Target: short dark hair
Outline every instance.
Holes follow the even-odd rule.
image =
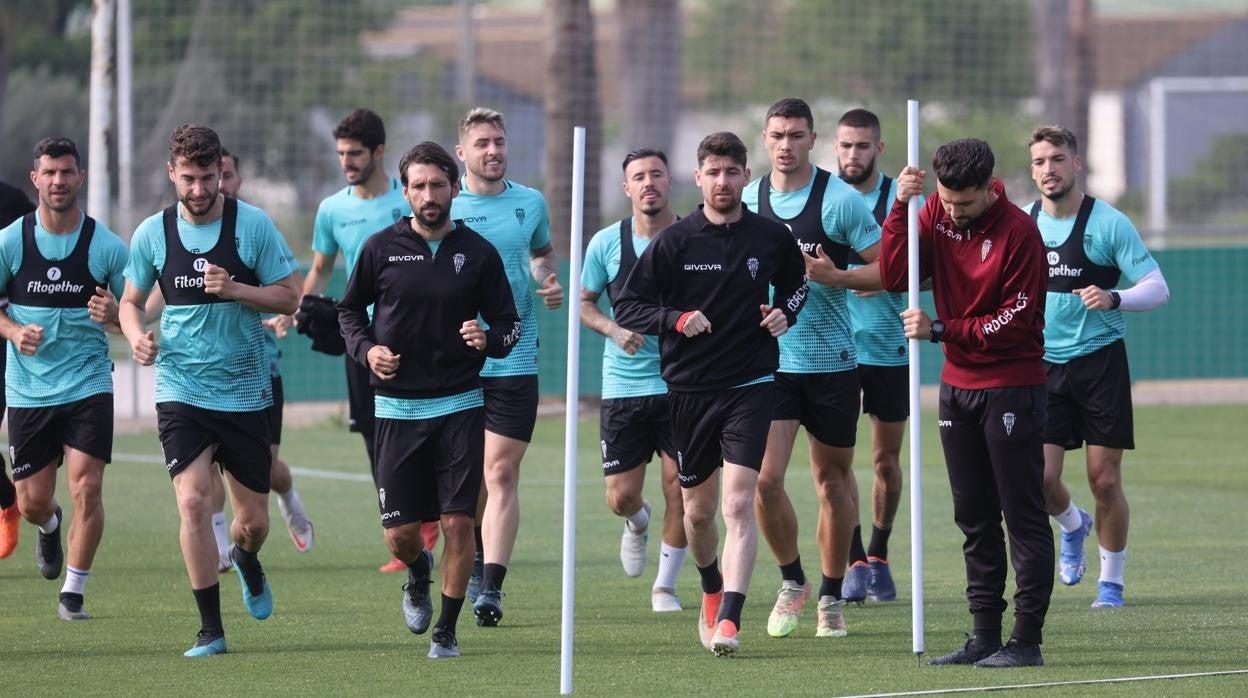
[[[201,167],[221,164],[222,147],[217,133],[208,127],[196,124],[184,124],[173,131],[170,137],[170,162],[175,165],[181,158]]]
[[[372,110],[365,108],[357,108],[349,114],[338,124],[333,133],[334,139],[350,139],[357,140],[370,151],[375,151],[378,146],[385,144],[386,140],[385,128],[382,119]]]
[[[988,143],[979,139],[967,138],[949,142],[938,148],[933,159],[933,166],[939,183],[951,190],[977,189],[985,187],[992,178],[995,160],[992,150]]]
[[[814,130],[814,123],[813,114],[808,104],[800,98],[789,97],[779,100],[768,109],[764,121],[765,125],[772,117],[791,118],[804,118],[810,130]]]
[[[230,152],[226,148],[222,147],[221,150],[221,154],[222,158],[229,157],[233,159],[234,165],[236,170],[241,167],[241,160],[237,155]]]
[[[666,168],[668,165],[668,160],[666,154],[660,150],[648,148],[639,148],[627,153],[623,161],[622,169],[626,171],[630,163],[639,159],[651,157],[656,157],[660,159]]]
[[[33,152],[33,169],[38,171],[40,158],[45,155],[54,159],[68,155],[72,155],[78,168],[81,169],[81,159],[76,144],[68,138],[62,137],[48,137],[40,140],[35,146]]]
[[[700,142],[697,152],[697,161],[700,168],[707,156],[731,157],[735,162],[743,167],[747,166],[747,148],[740,138],[732,132],[723,131],[710,134]]]
[[[1076,136],[1067,128],[1055,125],[1041,125],[1034,130],[1029,143],[1029,147],[1039,142],[1047,142],[1054,146],[1067,148],[1073,153],[1078,154],[1078,146]]]
[[[406,187],[408,183],[408,167],[412,164],[428,164],[436,166],[446,174],[450,182],[454,184],[458,181],[459,171],[455,161],[445,149],[437,143],[427,141],[414,146],[401,158],[399,166],[401,184]]]
[[[840,118],[837,125],[852,128],[869,128],[874,132],[876,140],[879,140],[881,132],[880,122],[876,114],[868,110],[860,108],[856,108],[845,112]]]

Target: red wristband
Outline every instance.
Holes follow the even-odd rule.
[[[675,330],[682,333],[685,325],[689,318],[695,311],[687,311],[681,315],[678,319],[675,324]]]

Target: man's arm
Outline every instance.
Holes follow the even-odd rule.
[[[821,245],[816,246],[816,257],[804,256],[806,275],[810,280],[827,286],[858,291],[877,291],[882,289],[880,270],[877,259],[879,255],[879,244],[874,244],[858,253],[870,264],[846,270],[838,268],[831,259],[825,255]]]
[[[154,362],[160,347],[155,340],[153,332],[147,329],[144,311],[149,291],[138,287],[131,281],[127,281],[118,309],[119,325],[131,347],[133,359],[141,365],[150,365]]]
[[[598,305],[600,294],[582,288],[580,306],[580,320],[587,327],[615,342],[617,346],[627,354],[634,355],[644,344],[644,336],[623,328],[603,312]]]
[[[1020,237],[1023,243],[1008,254],[1003,272],[1001,299],[997,308],[989,314],[964,318],[941,318],[945,325],[943,341],[982,351],[990,350],[996,347],[1018,345],[1035,330],[1037,315],[1043,316],[1045,294],[1047,290],[1047,265],[1042,244],[1038,235]]]
[[[886,291],[906,291],[908,286],[908,202],[912,196],[921,196],[925,173],[917,168],[905,167],[896,179],[897,196],[893,206],[882,227],[880,246],[877,259],[881,283]],[[926,280],[931,274],[928,258],[931,244],[927,232],[931,226],[929,209],[925,206],[920,209],[919,224],[919,264],[921,277]]]
[[[304,278],[300,295],[322,294],[327,287],[332,276],[336,255],[329,255],[318,252],[313,252],[313,258],[307,276]]]
[[[204,273],[204,291],[222,298],[239,302],[263,313],[272,313],[293,314],[298,308],[300,296],[293,274],[266,286],[254,286],[233,280],[224,268],[209,263]]]
[[[374,261],[371,248],[366,244],[350,277],[342,299],[338,304],[339,324],[348,355],[364,366],[370,366],[367,357],[369,352],[376,344],[372,334],[367,308],[376,301],[376,285]]]
[[[531,252],[530,269],[534,279],[540,285],[536,292],[543,300],[546,307],[551,310],[556,310],[561,307],[564,295],[563,289],[557,279],[557,258],[552,246],[548,244],[542,248]]]
[[[667,258],[666,247],[662,239],[656,239],[644,251],[627,278],[620,296],[615,303],[615,322],[625,329],[645,335],[658,335],[663,331],[681,331],[677,326],[681,318],[687,314],[685,310],[666,307],[661,305],[664,274],[669,273],[670,262]]]
[[[484,268],[480,288],[480,314],[489,326],[485,331],[485,343],[483,349],[488,357],[498,359],[506,357],[518,342],[521,332],[521,323],[501,257],[495,251]]]

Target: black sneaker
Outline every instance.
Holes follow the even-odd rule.
[[[967,640],[963,647],[949,654],[928,659],[928,665],[971,665],[992,655],[1003,648],[999,639],[986,634],[975,633],[977,634],[967,636]]]
[[[58,523],[57,529],[51,533],[47,534],[37,530],[38,538],[36,549],[36,563],[44,579],[54,580],[60,577],[64,561],[64,557],[61,539],[61,532],[64,526],[64,520],[61,507],[57,506],[55,513]]]
[[[1006,645],[991,655],[974,663],[975,668],[1005,668],[1035,666],[1043,666],[1044,663],[1039,644],[1011,638]]]
[[[58,612],[58,617],[62,620],[85,620],[91,617],[84,609],[84,598],[82,594],[66,592],[61,592],[59,597]]]

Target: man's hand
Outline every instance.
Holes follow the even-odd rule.
[[[763,317],[760,326],[767,330],[773,337],[779,337],[789,330],[788,319],[781,310],[767,305],[760,305],[760,311]]]
[[[921,196],[923,192],[923,183],[926,172],[910,165],[901,170],[896,179],[896,200],[907,203],[912,196]]]
[[[1088,310],[1107,310],[1112,309],[1113,305],[1112,297],[1110,293],[1094,285],[1087,287],[1071,291],[1079,296]]]
[[[91,299],[88,300],[87,306],[90,318],[100,324],[118,324],[118,304],[112,293],[104,288],[97,286]]]
[[[233,299],[236,284],[227,271],[223,268],[209,263],[204,270],[204,292],[226,299]]]
[[[464,322],[461,327],[460,332],[467,346],[479,351],[484,351],[486,346],[486,335],[478,320],[473,319]]]
[[[802,254],[806,265],[806,275],[808,280],[834,287],[839,287],[843,284],[842,277],[847,272],[836,266],[832,259],[825,254],[821,245],[816,245],[814,257]]]
[[[550,273],[542,282],[535,293],[543,298],[546,308],[550,310],[556,310],[560,308],[562,304],[564,296],[563,288],[559,283],[556,274]]]
[[[283,315],[279,314],[261,321],[265,328],[274,333],[277,338],[283,338],[287,336],[289,328],[293,326],[293,316]]]
[[[619,348],[629,355],[634,355],[641,349],[644,344],[645,339],[642,335],[635,333],[623,328],[615,324],[609,334],[609,336]]]
[[[925,340],[931,338],[931,327],[932,321],[928,315],[922,309],[907,309],[900,314],[903,321],[904,334],[907,338]]]
[[[134,360],[141,365],[145,366],[149,366],[153,364],[159,351],[159,346],[154,337],[154,333],[149,330],[138,337],[137,341],[132,341],[131,344],[132,355]]]
[[[20,353],[29,356],[35,354],[43,339],[43,334],[44,328],[32,323],[20,327],[15,334],[10,337],[10,340]]]
[[[374,345],[367,353],[367,358],[370,370],[382,380],[392,380],[399,369],[400,355],[393,354],[388,347],[381,345]]]
[[[703,314],[700,310],[694,310],[686,313],[678,320],[676,330],[685,336],[690,338],[698,335],[704,332],[709,334],[711,331],[711,323]]]

